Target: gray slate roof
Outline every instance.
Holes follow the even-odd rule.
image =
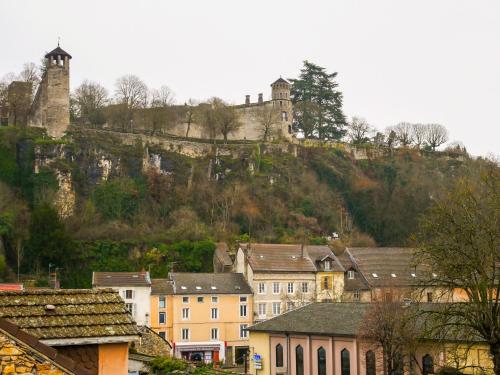
[[[173,283],[171,280],[167,279],[152,279],[151,290],[151,295],[162,295],[173,294]]]
[[[345,303],[313,303],[260,323],[254,325],[249,328],[250,331],[263,332],[278,332],[341,336],[355,336],[357,333],[364,316],[370,307],[370,303]]]
[[[421,277],[424,272],[424,266],[413,267],[414,248],[376,247],[360,248],[347,248],[346,252],[354,262],[355,267],[362,273],[368,283],[372,287],[385,287],[394,286],[398,287],[413,286],[419,285],[421,281]]]
[[[60,48],[59,44],[56,48],[46,54],[45,57],[47,58],[51,56],[55,56],[59,55],[65,57],[63,56],[67,56],[70,60],[72,57],[72,56],[61,48]]]
[[[16,325],[21,329],[41,340],[46,339],[80,338],[124,336],[138,336],[137,326],[128,312],[123,301],[116,291],[111,289],[79,290],[75,289],[59,290],[46,289],[44,290],[5,291],[0,292],[0,318],[4,318]]]
[[[139,272],[93,272],[92,285],[96,287],[111,287],[134,286],[142,286],[146,287],[151,285],[151,280],[148,272],[144,271]]]
[[[229,249],[226,243],[217,243],[217,246],[215,251],[215,255],[219,260],[222,265],[227,266],[232,266],[233,262],[229,254]]]
[[[171,276],[173,283],[173,293],[178,295],[191,294],[200,294],[204,295],[209,294],[252,294],[252,291],[242,273],[172,273]]]

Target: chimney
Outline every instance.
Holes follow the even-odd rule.
[[[245,95],[245,105],[248,106],[250,105],[250,95]]]
[[[263,93],[259,93],[258,96],[258,104],[262,104],[263,102]]]

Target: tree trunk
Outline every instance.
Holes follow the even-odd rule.
[[[491,345],[490,346],[490,352],[493,357],[494,371],[496,375],[500,375],[500,343],[495,344]]]

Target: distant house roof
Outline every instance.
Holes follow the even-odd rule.
[[[152,279],[151,282],[151,295],[160,295],[173,294],[173,284],[171,280],[167,279]]]
[[[0,283],[0,291],[20,291],[24,289],[24,287],[22,283]]]
[[[149,272],[145,271],[139,272],[93,272],[93,276],[92,285],[96,287],[104,287],[143,286],[147,287],[151,285],[151,280],[149,274]]]
[[[329,246],[321,245],[323,246],[315,245],[307,245],[307,252],[312,261],[318,266],[318,262],[324,261],[328,258],[332,261],[331,266],[332,271],[340,272],[344,272],[345,270],[343,266],[332,251]]]
[[[187,294],[251,294],[252,290],[241,273],[172,273],[171,277],[173,281],[174,288],[173,292],[178,295]]]
[[[51,56],[57,56],[59,55],[65,57],[63,56],[67,56],[70,60],[72,57],[72,56],[61,48],[60,49],[59,44],[56,48],[49,52],[45,55],[45,58],[47,58]]]
[[[280,78],[273,82],[271,85],[272,87],[275,84],[279,83],[283,83],[290,84],[289,82],[281,77]]]
[[[72,375],[90,375],[90,373],[76,364],[72,359],[61,354],[57,350],[42,343],[35,337],[23,331],[16,325],[11,323],[5,319],[0,319],[0,335],[5,335],[19,345],[19,349],[20,351],[36,360],[41,364],[50,363],[62,370],[65,374]]]
[[[54,341],[65,342],[69,345],[85,342],[86,344],[104,342],[127,342],[137,338],[138,333],[137,326],[128,312],[123,301],[116,291],[109,289],[81,290],[47,290],[28,290],[16,292],[10,291],[0,292],[0,318],[4,318],[17,325],[21,329],[48,344],[54,344]]]
[[[414,249],[410,248],[382,247],[370,247],[360,248],[349,248],[345,250],[353,263],[354,267],[362,273],[367,283],[372,287],[379,287],[394,286],[398,287],[415,286],[422,282],[422,276],[425,270],[424,266],[414,267],[413,263]]]
[[[260,323],[254,325],[249,328],[250,331],[294,333],[343,336],[356,336],[359,327],[364,317],[370,306],[370,303],[313,303]]]
[[[232,266],[233,262],[229,254],[229,249],[226,243],[217,243],[217,246],[215,251],[215,255],[219,261],[221,265],[226,266]]]
[[[139,354],[155,357],[158,356],[167,356],[171,354],[172,345],[167,340],[163,338],[157,333],[150,328],[145,326],[140,326],[139,331],[141,335],[140,340],[135,341],[133,344],[136,353]]]
[[[251,243],[248,252],[248,260],[251,267],[254,272],[316,272],[316,267],[314,263],[307,254],[307,248],[305,245],[303,250],[301,244],[255,244]],[[239,244],[242,249],[247,248],[247,244]]]

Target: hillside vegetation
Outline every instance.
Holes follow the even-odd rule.
[[[216,240],[232,243],[239,241],[326,243],[334,231],[340,235],[337,246],[405,246],[416,228],[417,220],[435,197],[460,176],[477,174],[488,161],[451,153],[425,153],[412,149],[398,149],[370,159],[356,161],[341,147],[298,147],[296,153],[279,151],[264,144],[251,144],[244,146],[225,146],[225,152],[216,150],[202,158],[193,158],[143,145],[124,146],[109,136],[74,134],[71,140],[53,141],[45,138],[38,130],[0,127],[0,232],[3,257],[1,265],[4,280],[15,280],[18,267],[22,277],[35,279],[37,283],[43,283],[50,263],[58,268],[65,287],[89,286],[92,270],[125,270],[150,269],[154,276],[166,276],[170,270],[209,271]],[[61,175],[69,176],[75,196],[73,214],[62,218],[57,212],[56,198]],[[160,168],[144,168],[145,155],[161,158]],[[103,163],[110,166],[104,174]]]

